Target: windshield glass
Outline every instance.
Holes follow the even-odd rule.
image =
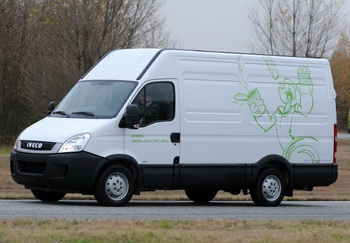
[[[116,116],[137,84],[136,82],[116,81],[108,81],[95,80],[91,81],[81,81],[76,84],[55,109],[50,116],[60,117],[83,118],[111,118]]]

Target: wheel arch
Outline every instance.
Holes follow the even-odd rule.
[[[92,188],[94,188],[96,184],[98,178],[101,173],[107,168],[112,165],[118,164],[123,166],[127,168],[132,174],[134,178],[135,182],[135,192],[137,195],[140,191],[140,183],[142,179],[142,173],[139,165],[136,160],[132,157],[128,155],[118,154],[114,155],[111,155],[105,158],[99,165],[92,176],[93,180]]]
[[[257,162],[254,167],[255,167],[253,180],[253,184],[255,184],[257,180],[260,173],[264,170],[270,168],[274,168],[280,171],[284,177],[286,181],[286,196],[292,196],[293,194],[293,172],[291,163],[283,157],[279,155],[268,155]]]

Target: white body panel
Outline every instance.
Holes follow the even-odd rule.
[[[23,140],[31,140],[53,142],[64,143],[68,139],[73,136],[81,133],[89,131],[93,131],[94,127],[104,126],[107,123],[106,120],[88,119],[73,119],[57,118],[47,117],[30,126],[30,127],[23,131],[20,137]]]

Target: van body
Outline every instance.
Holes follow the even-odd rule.
[[[284,196],[292,196],[295,189],[310,190],[317,186],[328,186],[336,181],[338,174],[336,159],[336,121],[335,94],[329,62],[323,59],[315,59],[185,50],[128,49],[110,52],[82,77],[67,95],[48,116],[27,128],[19,135],[11,156],[11,172],[14,180],[32,191],[37,198],[46,201],[58,201],[67,193],[93,194],[100,204],[120,206],[128,203],[132,196],[143,191],[180,189],[185,191],[189,199],[195,202],[204,203],[211,201],[220,189],[234,194],[249,193],[256,205],[271,206],[279,205]]]

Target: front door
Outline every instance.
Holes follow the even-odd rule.
[[[173,172],[178,165],[178,158],[180,150],[180,132],[179,119],[177,110],[178,104],[176,97],[176,82],[151,82],[146,84],[140,91],[132,103],[138,105],[140,112],[140,124],[138,129],[125,129],[125,153],[130,155],[135,158],[140,165],[143,173],[143,178],[142,183],[145,188],[153,189],[154,188],[171,188],[177,183],[178,177],[177,171]]]

